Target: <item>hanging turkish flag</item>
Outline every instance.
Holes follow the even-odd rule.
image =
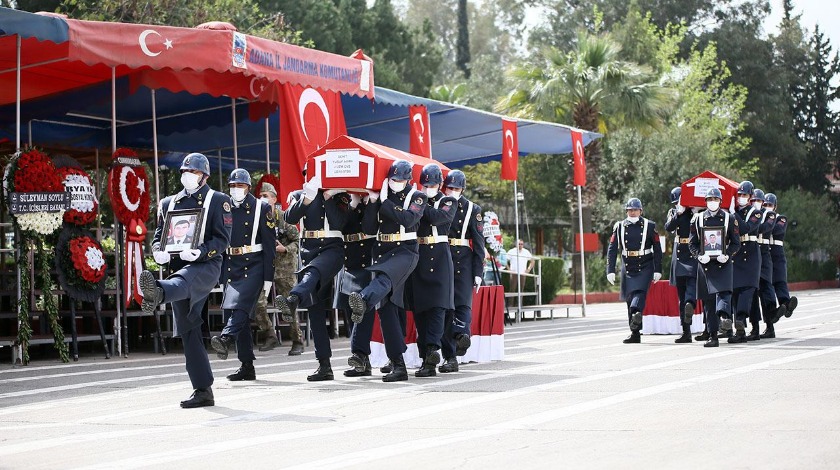
[[[418,105],[414,106],[409,106],[410,126],[409,132],[410,138],[410,143],[409,152],[418,155],[428,158],[432,158],[431,147],[430,126],[427,108],[423,105]]]
[[[337,137],[347,133],[340,93],[295,85],[283,84],[283,98],[280,115],[280,171],[281,185],[277,199],[285,205],[287,194],[300,188],[304,181],[302,172],[307,156],[324,146]]]
[[[514,120],[502,119],[502,137],[503,135],[502,151],[501,179],[506,180],[516,180],[518,169],[518,145],[517,122]]]
[[[586,182],[586,168],[584,147],[582,138],[582,134],[578,131],[571,131],[571,134],[573,146],[574,168],[574,177],[573,182],[575,186],[585,186]]]

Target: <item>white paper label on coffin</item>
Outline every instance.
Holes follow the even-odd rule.
[[[345,177],[355,178],[359,176],[359,166],[358,162],[360,157],[358,149],[338,149],[334,150],[327,150],[324,156],[326,164],[326,178]]]
[[[365,163],[366,169],[366,176],[367,180],[365,184],[365,188],[372,188],[374,183],[375,167],[375,158],[367,156],[359,155],[357,150],[352,150],[352,151],[357,153],[353,157],[358,163],[355,165],[357,174],[354,176],[356,177],[360,176],[361,169],[361,165]],[[328,162],[331,156],[328,149],[325,154],[314,158],[315,164],[315,175],[323,177],[321,168],[323,164]],[[340,150],[339,152],[350,152],[351,150]],[[326,177],[329,178],[329,170],[328,168]],[[338,175],[341,176],[351,176],[349,175]]]
[[[705,198],[709,190],[713,188],[722,188],[720,181],[716,178],[696,178],[693,184],[694,186],[694,196],[700,198]]]

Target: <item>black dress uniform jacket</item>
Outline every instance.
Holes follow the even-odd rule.
[[[758,288],[762,263],[760,250],[757,239],[762,213],[751,206],[746,206],[737,210],[733,215],[738,220],[741,243],[740,249],[733,257],[733,289],[752,287]]]
[[[169,264],[172,274],[183,278],[190,287],[190,299],[204,299],[220,281],[222,257],[230,242],[232,222],[231,201],[228,195],[215,191],[209,196],[210,202],[206,202],[211,191],[209,187],[205,184],[190,196],[183,190],[176,194],[165,198],[159,204],[157,225],[153,239],[153,249],[159,249],[163,235],[163,225],[171,204],[174,210],[186,209],[207,208],[204,212],[204,234],[197,246],[201,253],[198,259],[189,263],[180,259],[177,255],[173,255]],[[179,331],[187,331],[203,323],[201,316],[203,305],[196,304],[187,315],[175,315],[175,320]],[[196,227],[196,235],[200,236],[201,227]]]
[[[411,300],[409,308],[415,312],[423,312],[437,307],[449,310],[454,310],[454,274],[453,263],[447,235],[456,212],[454,198],[439,193],[433,198],[428,199],[417,233],[418,238],[425,237],[424,243],[419,243],[419,259],[411,278]],[[431,239],[437,235],[437,242]]]
[[[309,205],[305,205],[303,191],[292,192],[292,202],[284,213],[284,220],[290,224],[296,224],[302,220],[304,225],[300,233],[300,251],[303,267],[298,273],[299,277],[307,269],[313,268],[319,271],[322,284],[331,282],[341,269],[344,262],[344,241],[342,231],[349,214],[349,204],[350,196],[346,193],[338,193],[326,201],[323,191],[319,191],[315,198]],[[311,306],[320,298],[301,299],[301,307],[305,308]],[[306,237],[307,232],[319,232],[311,234],[318,236]]]
[[[773,276],[772,281],[774,283],[787,281],[787,267],[784,243],[788,221],[786,215],[777,215],[771,234],[770,243],[768,246],[771,254]]]
[[[450,226],[449,235],[451,245],[450,249],[454,268],[454,305],[472,305],[474,278],[483,276],[485,249],[485,240],[483,234],[483,223],[482,210],[480,206],[469,201],[465,196],[461,195],[457,202],[457,211]],[[454,244],[453,240],[462,240],[469,242],[467,246]]]
[[[724,252],[731,258],[725,263],[718,263],[716,256],[712,256],[710,261],[706,264],[699,264],[697,287],[698,298],[704,298],[711,294],[715,294],[719,292],[732,292],[733,271],[732,258],[740,249],[740,229],[738,219],[722,209],[713,214],[707,210],[695,215],[691,228],[690,241],[690,248],[692,255],[696,257],[701,254],[701,238],[699,234],[702,220],[702,227],[724,227],[726,232],[721,239],[725,246]]]
[[[772,256],[770,252],[769,243],[776,220],[776,213],[762,208],[762,216],[758,231],[758,238],[762,261],[760,277],[766,281],[773,282],[773,267]]]
[[[401,308],[405,308],[405,284],[416,266],[418,258],[418,245],[416,240],[390,242],[378,240],[372,250],[373,264],[366,269],[374,273],[385,273],[391,281],[392,286],[390,302]],[[427,198],[424,193],[407,186],[403,191],[396,193],[389,191],[387,200],[372,202],[367,205],[366,210],[372,211],[378,215],[379,224],[378,235],[387,235],[401,233],[401,228],[408,233],[416,232],[425,207]]]
[[[608,264],[607,273],[615,273],[617,257],[620,252],[622,256],[621,283],[620,299],[625,301],[629,294],[635,291],[647,291],[655,272],[662,273],[662,252],[658,234],[653,221],[641,217],[635,224],[626,219],[615,223],[607,253]]]
[[[366,205],[361,203],[354,209],[350,209],[347,221],[343,230],[345,236],[344,247],[345,256],[344,267],[340,277],[338,301],[336,307],[348,312],[352,310],[349,305],[348,300],[349,294],[363,290],[370,282],[372,273],[366,269],[372,264],[372,248],[376,242],[375,237],[378,227],[378,221],[376,213],[365,210]]]
[[[696,261],[692,256],[688,244],[690,232],[691,221],[693,214],[688,208],[682,214],[678,214],[675,208],[671,208],[668,213],[665,225],[665,229],[669,232],[675,234],[675,239],[672,257],[669,281],[671,285],[676,285],[676,279],[678,276],[683,277],[696,277],[697,265]]]
[[[222,309],[240,309],[253,314],[257,302],[262,294],[264,282],[273,282],[275,249],[275,227],[274,212],[268,203],[258,200],[250,192],[238,207],[234,204],[231,211],[233,219],[230,247],[224,257],[221,278],[224,289]],[[251,252],[254,246],[260,246],[261,251]]]

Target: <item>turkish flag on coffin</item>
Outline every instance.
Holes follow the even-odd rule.
[[[409,132],[410,140],[409,152],[413,154],[428,158],[432,158],[431,147],[430,126],[427,108],[421,104],[416,106],[409,106],[410,126]]]
[[[352,190],[363,193],[365,189],[380,190],[391,164],[396,160],[407,160],[413,163],[413,181],[417,183],[423,166],[430,163],[439,165],[445,176],[448,172],[448,168],[439,162],[386,146],[343,135],[336,138],[309,155],[307,162],[307,179],[320,174],[323,188]]]
[[[310,88],[297,85],[283,84],[283,102],[280,108],[280,165],[281,185],[278,199],[284,203],[289,193],[300,188],[304,181],[302,171],[308,156],[339,136],[347,133],[341,100],[339,93]],[[308,172],[309,177],[315,173]]]
[[[517,121],[502,118],[502,137],[503,135],[502,150],[501,180],[516,180],[518,169],[518,155],[519,151],[518,146]]]

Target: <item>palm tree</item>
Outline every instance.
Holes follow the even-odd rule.
[[[507,74],[513,90],[497,104],[497,110],[521,117],[573,125],[581,129],[607,134],[610,129],[629,126],[645,130],[657,129],[661,126],[673,100],[669,90],[659,85],[650,68],[620,59],[621,47],[606,35],[583,34],[579,37],[575,51],[565,53],[555,48],[548,48],[532,62],[513,67]],[[598,189],[597,178],[601,156],[601,143],[597,139],[586,148],[587,172],[584,205],[591,204]]]

